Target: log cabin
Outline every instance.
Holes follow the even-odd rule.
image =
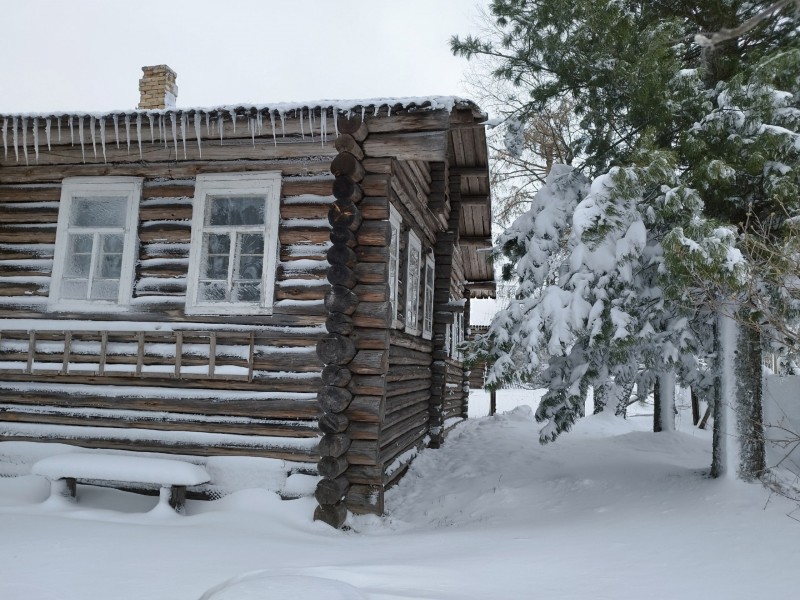
[[[54,442],[95,449],[176,455],[199,463],[211,456],[270,458],[315,476],[316,518],[339,528],[349,512],[382,514],[384,492],[400,478],[419,448],[440,446],[449,429],[466,417],[469,382],[460,351],[471,298],[493,297],[496,284],[486,250],[491,246],[491,211],[484,115],[472,101],[441,97],[180,109],[175,106],[175,73],[164,65],[143,68],[138,109],[94,114],[0,114],[3,144],[0,175],[0,441]]]

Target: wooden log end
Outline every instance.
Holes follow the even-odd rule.
[[[348,368],[337,365],[327,365],[322,372],[321,378],[324,385],[329,386],[346,387],[350,382],[352,378],[352,374]]]
[[[323,386],[317,394],[317,401],[323,411],[327,413],[339,413],[344,411],[350,404],[353,398],[352,393],[345,388],[333,386]]]
[[[347,428],[349,424],[349,419],[344,414],[338,413],[324,413],[319,419],[318,424],[320,431],[324,434],[334,434],[343,433]]]
[[[319,340],[316,347],[317,355],[324,364],[344,365],[350,362],[356,354],[356,350],[353,341],[349,338],[342,335],[333,333],[335,334],[328,334]]]
[[[314,516],[314,521],[321,521],[337,529],[341,528],[343,526],[347,516],[347,510],[343,502],[332,505],[320,505],[315,509]]]
[[[350,481],[345,477],[340,477],[333,479],[324,479],[319,482],[315,491],[315,497],[320,505],[334,505],[341,502],[346,495],[350,488]]]
[[[338,457],[328,456],[322,457],[317,464],[317,468],[320,475],[321,476],[328,479],[335,479],[345,472],[349,465],[346,457],[343,455]]]

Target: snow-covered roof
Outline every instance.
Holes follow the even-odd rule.
[[[445,110],[449,112],[458,107],[478,109],[472,101],[454,96],[443,96],[434,95],[418,97],[389,97],[366,99],[329,99],[304,101],[268,103],[264,104],[242,103],[208,107],[171,107],[163,109],[123,109],[103,111],[61,111],[18,113],[0,113],[0,117],[9,118],[54,118],[74,116],[94,117],[99,118],[115,115],[194,113],[217,115],[223,114],[236,115],[259,113],[263,114],[276,113],[280,116],[294,111],[305,110],[331,110],[338,114],[369,115],[377,115],[381,109],[386,108],[388,114],[403,110]]]

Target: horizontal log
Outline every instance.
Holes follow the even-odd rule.
[[[333,505],[321,505],[317,506],[314,512],[314,520],[323,522],[336,529],[341,528],[345,523],[347,515],[347,509],[344,502],[340,502]]]
[[[340,152],[347,152],[353,155],[356,159],[360,160],[364,158],[364,153],[358,141],[351,135],[340,131],[340,133],[334,143],[335,148]]]
[[[352,115],[341,117],[337,120],[337,125],[340,132],[350,135],[356,142],[362,142],[368,134],[368,128],[363,118],[354,111]]]
[[[385,352],[389,349],[389,342],[386,330],[377,328],[357,328],[350,337],[354,342],[355,346],[358,350],[365,349],[381,350]]]
[[[353,321],[357,327],[376,328],[388,327],[391,322],[391,303],[387,301],[383,302],[359,302],[358,306],[353,314]]]
[[[355,250],[354,262],[356,261],[360,263],[387,263],[389,259],[389,247],[367,246],[358,246]]]
[[[384,134],[373,133],[363,142],[363,148],[366,155],[370,157],[391,157],[402,160],[444,161],[447,157],[447,134],[443,131]]]
[[[350,464],[371,465],[377,465],[379,458],[379,446],[377,440],[354,440],[347,453],[347,460]]]
[[[359,159],[352,154],[346,151],[339,151],[336,157],[334,157],[331,163],[330,170],[333,175],[337,177],[343,176],[348,178],[357,183],[361,181],[365,175],[365,170]]]
[[[325,413],[320,416],[318,422],[319,430],[324,434],[336,434],[344,432],[348,428],[349,420],[343,413]]]
[[[388,282],[388,265],[385,263],[358,263],[354,266],[353,270],[357,277],[359,282],[365,284],[383,284]]]
[[[366,302],[377,303],[389,301],[389,288],[388,283],[382,283],[380,284],[359,284],[354,287],[352,291],[358,298],[360,302]]]
[[[378,350],[359,350],[349,365],[350,370],[355,374],[364,375],[377,375],[385,373],[388,365],[387,356],[386,352]]]
[[[353,332],[355,326],[351,317],[340,312],[334,312],[329,315],[325,323],[326,328],[328,332],[347,336]]]
[[[347,315],[352,315],[355,311],[360,301],[359,297],[355,292],[342,285],[334,285],[326,292],[324,299],[325,308],[332,313],[337,312]]]
[[[333,244],[328,250],[326,254],[326,258],[331,265],[344,265],[351,268],[357,263],[357,256],[354,250],[343,244]]]
[[[350,362],[356,354],[355,347],[352,340],[347,337],[335,333],[326,335],[319,340],[316,347],[317,355],[322,363],[327,364],[344,365]]]
[[[334,196],[339,200],[345,202],[359,203],[365,194],[362,186],[345,176],[339,176],[335,178],[331,189]]]
[[[350,421],[379,423],[383,420],[384,412],[383,397],[375,396],[366,396],[356,395],[345,412]]]
[[[350,404],[353,399],[353,395],[346,388],[331,386],[323,386],[317,394],[317,401],[323,411],[327,413],[339,413],[344,411]]]
[[[354,271],[345,265],[331,265],[327,271],[327,279],[333,286],[342,286],[346,288],[351,289],[355,286],[358,281],[358,277]]]
[[[348,459],[344,456],[335,457],[331,456],[324,456],[318,461],[317,466],[318,473],[323,477],[329,479],[335,479],[345,472],[348,466]]]
[[[389,363],[395,365],[417,365],[426,366],[431,364],[432,358],[430,354],[396,346],[391,346],[389,354]]]
[[[409,379],[397,381],[387,382],[386,387],[386,393],[387,397],[397,396],[411,392],[415,392],[421,390],[429,390],[431,386],[431,380],[429,376],[428,378],[414,379]]]
[[[353,249],[357,244],[356,237],[354,233],[344,226],[335,226],[330,231],[330,241],[334,244],[343,244]]]
[[[389,221],[363,221],[356,234],[357,243],[364,246],[379,246],[388,247],[391,240],[391,227]]]
[[[389,202],[387,197],[366,197],[359,203],[359,207],[362,213],[362,218],[364,221],[369,220],[389,220]]]
[[[427,403],[430,397],[430,388],[425,388],[421,390],[396,395],[390,398],[387,397],[385,404],[387,414],[400,410],[419,403]]]
[[[432,372],[430,367],[424,366],[392,366],[386,376],[386,382],[396,382],[408,379],[413,380],[426,379],[430,380]]]
[[[382,432],[381,439],[381,446],[385,447],[396,441],[410,431],[418,431],[421,427],[426,427],[430,417],[426,411],[422,411],[394,424],[390,427],[385,428]]]
[[[328,365],[322,370],[321,378],[324,385],[329,386],[345,387],[351,382],[352,374],[348,368],[337,365]]]
[[[421,444],[424,437],[428,431],[428,426],[425,424],[415,428],[389,443],[386,447],[382,447],[379,459],[380,463],[385,464],[389,464],[396,458],[413,447]]]
[[[318,483],[314,494],[317,501],[321,505],[333,505],[338,503],[345,497],[349,490],[350,484],[346,477],[338,477],[334,479],[323,479]]]
[[[362,221],[362,217],[359,209],[351,198],[343,198],[337,195],[337,200],[329,206],[328,217],[328,221],[332,227],[343,227],[356,232]]]
[[[378,396],[384,394],[385,386],[385,377],[378,375],[355,375],[347,386],[349,390],[355,394],[362,395],[369,395]]]
[[[382,486],[368,485],[351,485],[345,498],[345,502],[347,509],[355,514],[369,514],[382,515],[384,511],[384,495]]]
[[[321,457],[330,456],[334,456],[335,457],[343,455],[348,449],[351,443],[351,439],[347,434],[341,433],[335,434],[327,434],[322,437],[319,442],[318,451]]]
[[[390,334],[391,340],[391,344],[402,347],[426,353],[432,352],[433,344],[431,340],[426,340],[417,336],[411,335],[398,330],[392,330]]]

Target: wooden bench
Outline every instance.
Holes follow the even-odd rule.
[[[187,487],[199,485],[210,481],[209,475],[202,467],[182,461],[158,458],[94,453],[69,453],[45,458],[35,463],[32,468],[32,473],[46,477],[51,483],[51,495],[77,499],[76,489],[77,480],[92,481],[105,481],[122,483],[160,485],[159,504],[169,505],[179,513],[183,513]]]

